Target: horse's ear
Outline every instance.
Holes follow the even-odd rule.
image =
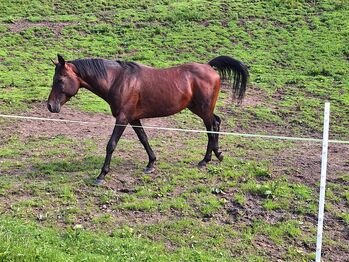
[[[58,60],[58,62],[62,65],[66,64],[65,63],[65,60],[64,59],[61,55],[57,54]]]
[[[54,60],[50,58],[50,61],[55,65],[59,64],[58,63],[54,61]]]

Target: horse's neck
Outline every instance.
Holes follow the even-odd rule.
[[[122,72],[122,68],[119,64],[112,61],[108,61],[107,63],[106,61],[106,68],[107,74],[106,78],[100,79],[102,78],[92,77],[88,78],[90,79],[83,79],[83,83],[84,82],[81,86],[89,90],[106,101],[109,102],[109,92],[116,78],[118,78],[120,73]]]
[[[109,84],[107,79],[93,79],[95,80],[87,79],[83,79],[81,86],[87,89],[93,93],[100,97],[108,102],[108,95],[110,88]]]

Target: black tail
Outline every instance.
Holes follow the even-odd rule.
[[[233,92],[234,97],[237,97],[240,101],[243,98],[246,90],[249,74],[247,67],[241,62],[235,59],[228,56],[220,56],[215,58],[208,62],[208,64],[218,71],[222,79],[222,80],[226,80],[230,81]]]

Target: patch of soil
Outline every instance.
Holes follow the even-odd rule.
[[[222,102],[225,104],[215,111],[218,116],[221,116],[222,120],[221,130],[229,132],[250,133],[259,134],[278,135],[291,136],[300,135],[298,134],[294,134],[292,127],[282,125],[256,118],[243,116],[239,115],[239,111],[246,110],[260,106],[265,105],[274,110],[279,109],[273,104],[268,103],[269,99],[266,92],[254,86],[250,86],[244,98],[238,106],[238,110],[235,111],[231,106],[233,104],[237,102],[231,99],[226,99]],[[314,134],[313,130],[302,130],[302,135],[318,137],[322,134]],[[226,93],[229,96],[231,96],[231,89],[226,85],[222,85],[222,92]],[[236,123],[233,129],[227,125],[227,120],[226,118],[233,119]],[[224,112],[226,114],[221,114],[220,112]]]
[[[61,120],[69,120],[85,122],[88,123],[79,123],[59,122],[40,120],[11,120],[13,124],[9,125],[9,129],[17,131],[22,138],[37,137],[53,137],[58,135],[62,135],[73,138],[93,138],[104,141],[109,138],[113,130],[115,122],[115,118],[110,114],[82,112],[67,106],[63,107],[59,114],[50,113],[47,108],[45,103],[38,103],[34,105],[32,110],[22,114],[24,116],[28,116]],[[168,127],[172,126],[172,121],[168,118],[153,118],[142,120],[142,125],[147,126],[151,126]],[[131,139],[138,139],[131,126],[128,126],[122,136]],[[146,133],[151,136],[157,135],[159,131],[154,129],[145,129]]]
[[[11,33],[17,33],[27,29],[31,27],[46,27],[52,29],[55,34],[55,35],[59,35],[62,29],[66,26],[76,25],[79,23],[75,22],[49,22],[45,21],[41,22],[32,22],[25,20],[19,20],[15,22],[10,24],[7,24]]]
[[[244,108],[247,107],[255,107],[259,105],[262,105],[267,99],[267,95],[264,91],[260,89],[255,86],[252,85],[248,87],[248,92],[246,92],[245,96],[241,102],[240,106]],[[225,93],[229,96],[232,96],[232,92],[230,86],[226,84],[222,84],[221,91],[221,92]],[[224,101],[225,106],[224,107],[224,108],[228,108],[230,104],[236,102],[231,100],[233,99],[228,99]]]
[[[267,98],[267,95],[263,90],[259,89],[255,86],[251,86],[248,88],[248,92],[246,92],[246,95],[243,100],[241,104],[242,107],[255,107],[261,105],[266,102]]]
[[[263,250],[269,259],[271,259],[271,261],[283,261],[283,257],[284,258],[286,253],[285,250],[287,250],[284,246],[280,245],[275,245],[275,243],[267,238],[261,236],[257,236],[254,240],[253,238],[253,244],[259,248],[259,249]]]
[[[321,165],[322,147],[322,143],[295,142],[292,146],[277,151],[277,153],[273,152],[249,150],[247,154],[247,158],[252,160],[259,161],[264,160],[272,162],[273,170],[270,171],[277,176],[282,175],[286,175],[291,182],[305,184],[308,186],[313,187],[318,186],[320,177]],[[338,182],[338,177],[349,172],[349,145],[343,144],[330,144],[328,151],[327,181]],[[238,144],[239,147],[244,147],[244,144]],[[269,143],[274,143],[271,139]]]

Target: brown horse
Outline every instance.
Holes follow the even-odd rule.
[[[221,79],[229,80],[234,96],[241,100],[244,95],[249,75],[247,68],[244,64],[237,60],[227,56],[220,56],[208,62],[209,64],[191,63],[163,69],[158,69],[131,62],[112,61],[100,59],[80,59],[66,62],[63,57],[58,54],[58,61],[55,65],[55,73],[53,79],[52,89],[48,99],[47,105],[50,112],[59,113],[62,105],[78,92],[79,88],[84,87],[105,100],[110,106],[113,115],[116,119],[116,124],[106,149],[105,161],[100,174],[94,184],[102,184],[109,169],[112,154],[127,124],[131,124],[148,155],[149,161],[145,169],[146,173],[153,172],[156,158],[148,142],[146,134],[141,126],[140,119],[173,115],[187,108],[202,119],[208,131],[219,131],[221,121],[219,117],[213,113],[221,84]],[[212,151],[220,161],[224,158],[218,147],[218,134],[208,133],[208,141],[206,153],[203,160],[198,163],[199,167],[204,167],[211,159]]]

